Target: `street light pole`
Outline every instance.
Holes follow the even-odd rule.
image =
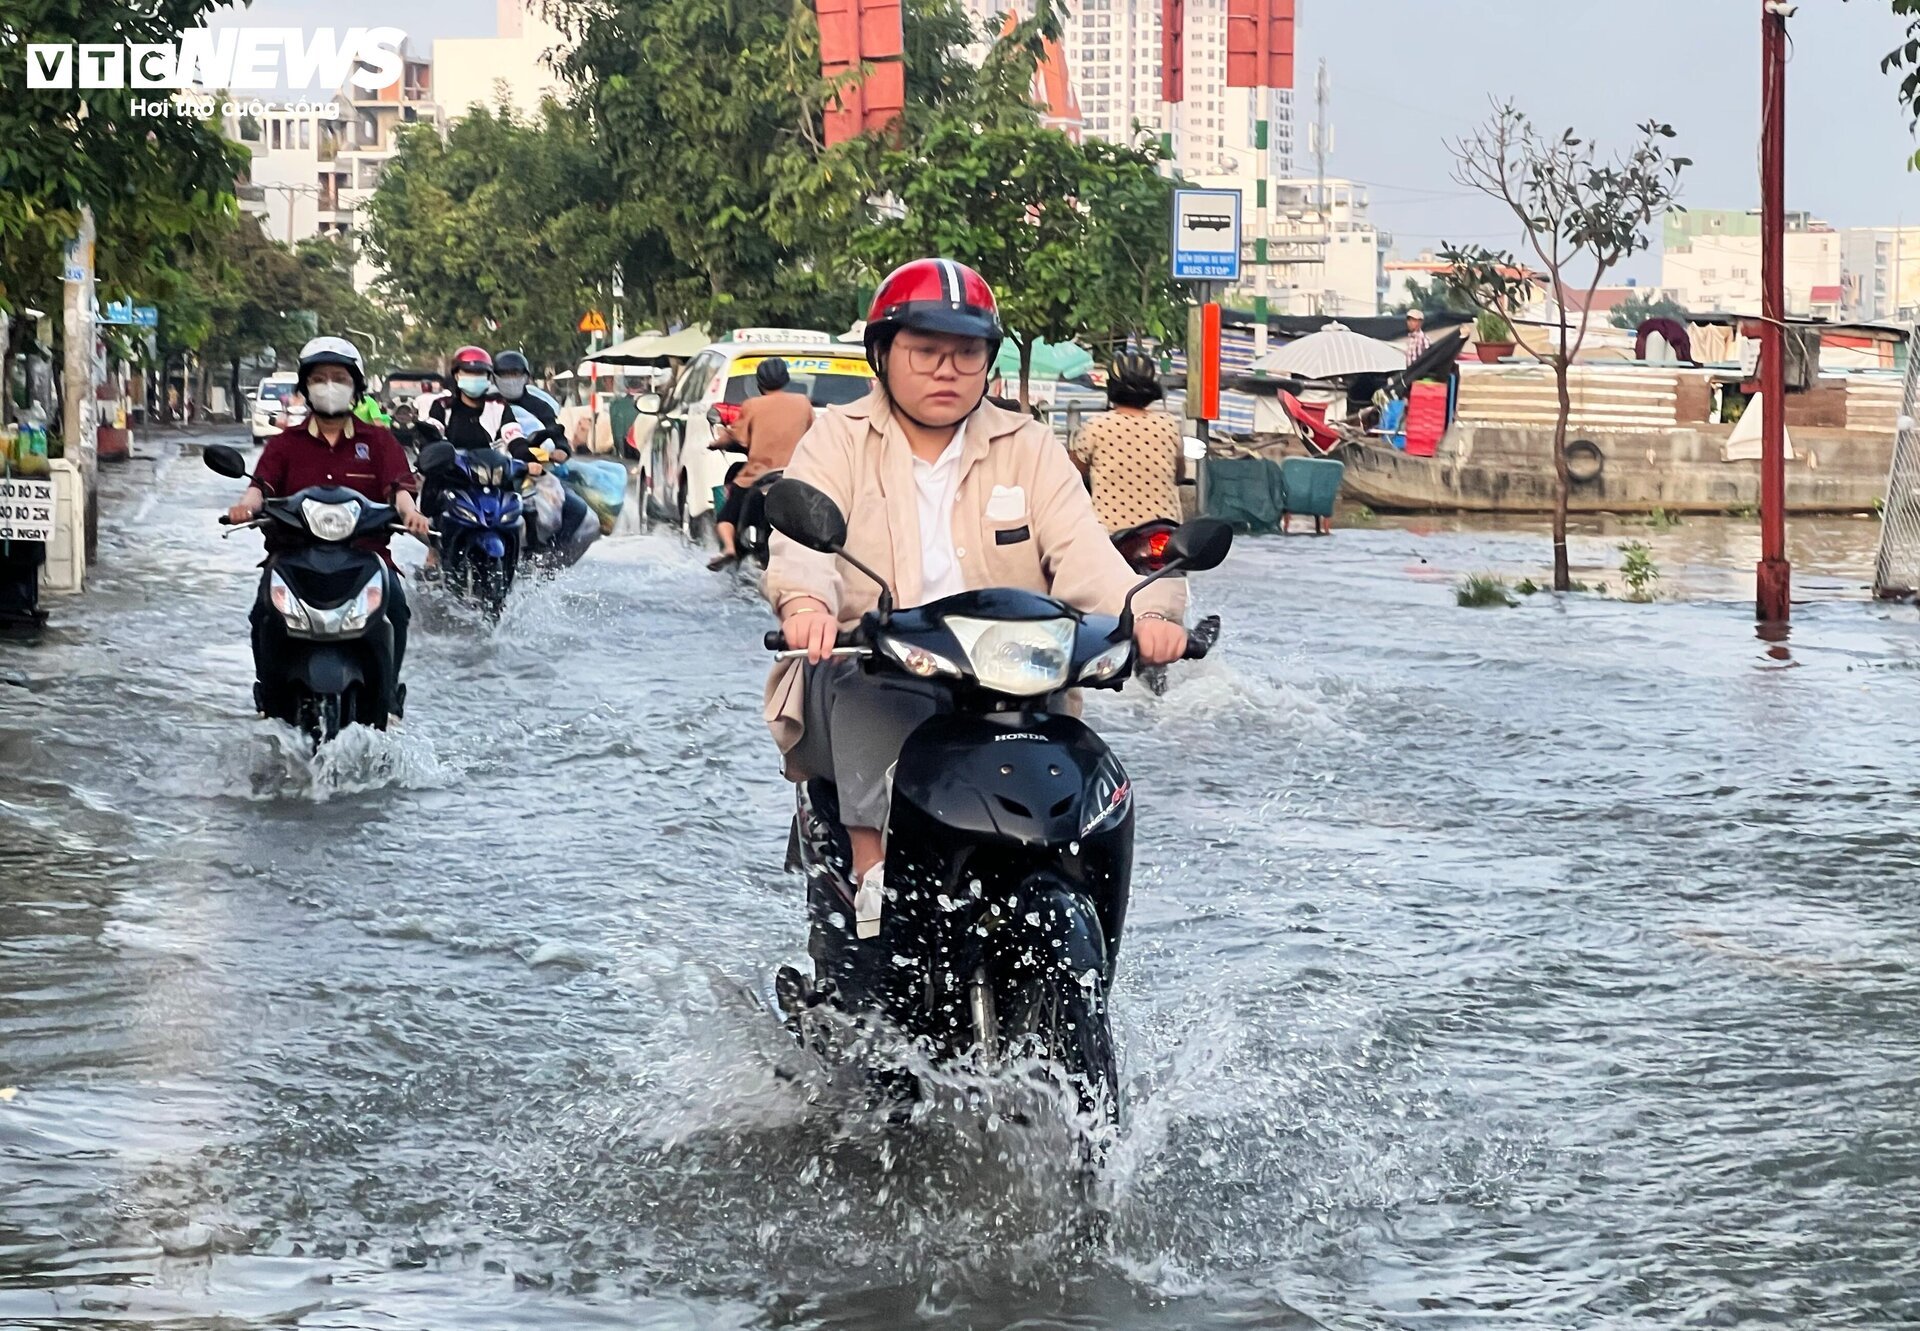
[[[1791,577],[1785,542],[1785,295],[1784,290],[1786,21],[1796,7],[1785,0],[1762,0],[1763,74],[1761,190],[1762,198],[1762,321],[1760,359],[1761,396],[1763,404],[1760,492],[1762,557],[1757,570],[1756,616],[1760,622],[1785,623],[1790,619]]]

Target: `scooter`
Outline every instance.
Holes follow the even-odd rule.
[[[268,497],[258,519],[235,527],[223,513],[219,521],[233,529],[271,529],[274,546],[261,580],[257,603],[273,613],[265,618],[274,646],[258,664],[253,696],[258,712],[302,730],[318,748],[353,723],[385,730],[390,717],[403,714],[406,689],[396,678],[393,629],[384,609],[394,574],[378,554],[354,548],[354,540],[401,530],[396,510],[343,486],[314,486],[285,497]],[[206,466],[225,477],[251,480],[242,454],[231,446],[211,445],[203,452]]]
[[[500,619],[518,567],[523,539],[523,506],[518,487],[527,467],[507,454],[494,448],[457,450],[442,437],[423,446],[419,458],[419,473],[445,495],[434,518],[434,543],[439,552],[438,580],[455,595],[478,606],[491,621]],[[418,426],[429,435],[440,433],[434,423],[424,416]]]
[[[602,522],[588,504],[567,483],[564,471],[568,464],[558,459],[558,449],[536,445],[530,451],[539,468],[525,467],[520,483],[521,511],[524,524],[523,563],[549,572],[573,566],[602,534]],[[510,425],[502,431],[502,443],[509,443],[519,437],[519,427]]]
[[[1028,1056],[1074,1094],[1083,1113],[1110,1122],[1119,1118],[1119,1087],[1108,1005],[1131,884],[1133,787],[1117,757],[1087,725],[1063,710],[1069,688],[1120,689],[1136,670],[1131,604],[1139,589],[1177,572],[1211,569],[1225,560],[1233,535],[1225,522],[1199,518],[1169,535],[1161,568],[1136,586],[1119,617],[1089,615],[1051,597],[1013,589],[977,590],[898,612],[884,580],[845,553],[846,519],[828,495],[793,478],[770,490],[766,515],[772,527],[810,549],[839,555],[882,586],[878,608],[840,637],[834,655],[858,658],[869,672],[894,672],[946,686],[952,707],[922,724],[906,740],[893,773],[882,903],[863,912],[850,872],[851,853],[831,781],[801,784],[787,857],[806,877],[814,978],[810,985],[789,967],[775,981],[780,1004],[797,1026],[822,1002],[852,1013],[876,1015],[944,1060],[971,1057],[988,1066]],[[778,629],[766,637],[767,648],[793,658]],[[1204,657],[1208,645],[1190,638],[1188,658]]]

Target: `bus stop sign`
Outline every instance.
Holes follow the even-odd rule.
[[[1175,191],[1173,216],[1172,277],[1177,281],[1233,283],[1241,276],[1241,192],[1237,190],[1185,189]]]

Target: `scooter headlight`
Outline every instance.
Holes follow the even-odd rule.
[[[357,502],[323,503],[310,499],[303,501],[301,508],[303,521],[310,532],[320,540],[331,542],[343,541],[352,536],[360,521],[361,507]]]
[[[966,653],[976,679],[987,689],[1012,696],[1033,696],[1051,692],[1068,685],[1076,625],[1072,619],[1030,620],[987,620],[952,615],[944,621]]]
[[[289,630],[304,633],[311,631],[311,623],[306,606],[293,592],[278,573],[274,572],[269,575],[269,597],[276,611],[281,614]]]
[[[1077,683],[1096,683],[1103,682],[1119,674],[1131,661],[1135,647],[1130,639],[1113,645],[1087,663],[1080,671]]]

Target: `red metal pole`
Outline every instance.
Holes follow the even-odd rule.
[[[1786,309],[1784,288],[1786,7],[1777,0],[1762,0],[1763,50],[1762,203],[1762,316],[1760,371],[1763,417],[1760,500],[1762,557],[1757,570],[1757,620],[1784,623],[1790,619],[1790,571],[1785,542],[1785,424],[1784,323]]]

